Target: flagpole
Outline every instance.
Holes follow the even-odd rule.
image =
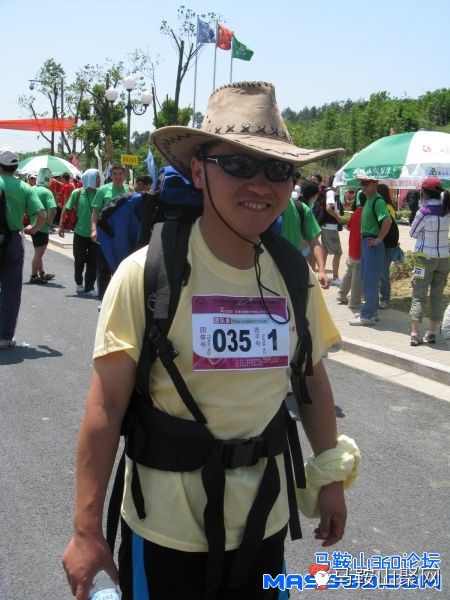
[[[231,44],[231,54],[230,77],[230,85],[232,82],[232,75],[233,63],[234,45],[234,36],[233,36]]]
[[[194,85],[194,91],[193,106],[192,127],[196,126],[195,125],[195,115],[196,93],[197,71],[197,66],[198,52],[196,52],[195,63]],[[197,16],[197,42],[196,47],[198,51],[199,28],[199,19]]]
[[[216,21],[216,42],[215,46],[214,63],[213,82],[213,93],[215,89],[216,69],[216,58],[217,54],[218,34],[218,21]]]

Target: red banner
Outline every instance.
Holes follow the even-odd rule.
[[[69,130],[76,122],[76,118],[45,118],[41,119],[32,119],[10,120],[0,120],[0,129],[46,132],[61,132]]]

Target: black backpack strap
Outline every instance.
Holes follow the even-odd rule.
[[[206,420],[187,387],[174,361],[178,354],[167,337],[172,322],[176,311],[186,270],[186,262],[191,226],[174,220],[170,220],[155,225],[148,248],[144,274],[144,290],[146,318],[146,331],[136,375],[136,387],[145,399],[151,404],[148,388],[150,368],[156,357],[160,358],[181,398],[197,422],[205,424]]]
[[[183,284],[187,283],[189,272],[186,262],[191,225],[183,224],[171,220],[155,225],[152,234],[148,248],[144,272],[144,289],[146,324],[142,348],[136,371],[136,390],[132,393],[142,402],[152,405],[149,389],[150,368],[155,360],[159,356],[183,401],[198,423],[207,423],[205,418],[196,404],[174,362],[177,353],[166,336],[169,330],[175,314]],[[107,523],[107,540],[113,552],[120,515],[120,508],[124,491],[125,450],[118,467],[108,508]],[[145,518],[144,500],[139,480],[136,463],[134,461],[131,488],[134,502],[141,519]],[[130,424],[126,415],[121,434],[126,436]]]
[[[304,206],[302,201],[294,198],[294,202],[298,212],[300,219],[300,228],[302,232],[303,228],[305,220],[305,211]]]
[[[154,216],[156,212],[158,203],[158,194],[143,193],[143,208],[139,240],[136,249],[143,248],[149,244],[152,233],[154,222]]]
[[[309,267],[303,255],[289,242],[279,235],[267,231],[260,235],[261,240],[273,259],[283,278],[289,294],[294,312],[295,323],[298,336],[298,357],[296,362],[291,363],[291,369],[297,377],[299,396],[302,402],[312,403],[308,393],[305,378],[313,374],[312,355],[312,340],[306,315],[308,288],[313,287],[309,282]]]
[[[378,195],[374,200],[372,206],[372,210],[373,216],[380,230],[381,230],[381,226],[378,220],[378,219],[375,208],[376,203],[379,198],[378,199]]]

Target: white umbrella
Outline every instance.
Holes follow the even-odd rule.
[[[374,142],[358,153],[336,173],[333,186],[358,185],[358,178],[370,178],[380,180],[391,188],[406,189],[415,189],[426,177],[435,176],[442,180],[444,187],[450,187],[450,134],[433,131],[420,131],[384,137]]]
[[[66,160],[49,155],[42,155],[27,158],[21,161],[18,166],[18,173],[37,174],[41,168],[49,168],[52,174],[61,174],[64,172],[68,172],[75,176],[81,176],[81,172],[72,164]]]

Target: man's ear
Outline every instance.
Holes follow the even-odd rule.
[[[194,185],[197,189],[204,189],[204,180],[203,176],[204,170],[204,166],[203,162],[198,157],[194,155],[191,159],[191,168],[192,178]]]

